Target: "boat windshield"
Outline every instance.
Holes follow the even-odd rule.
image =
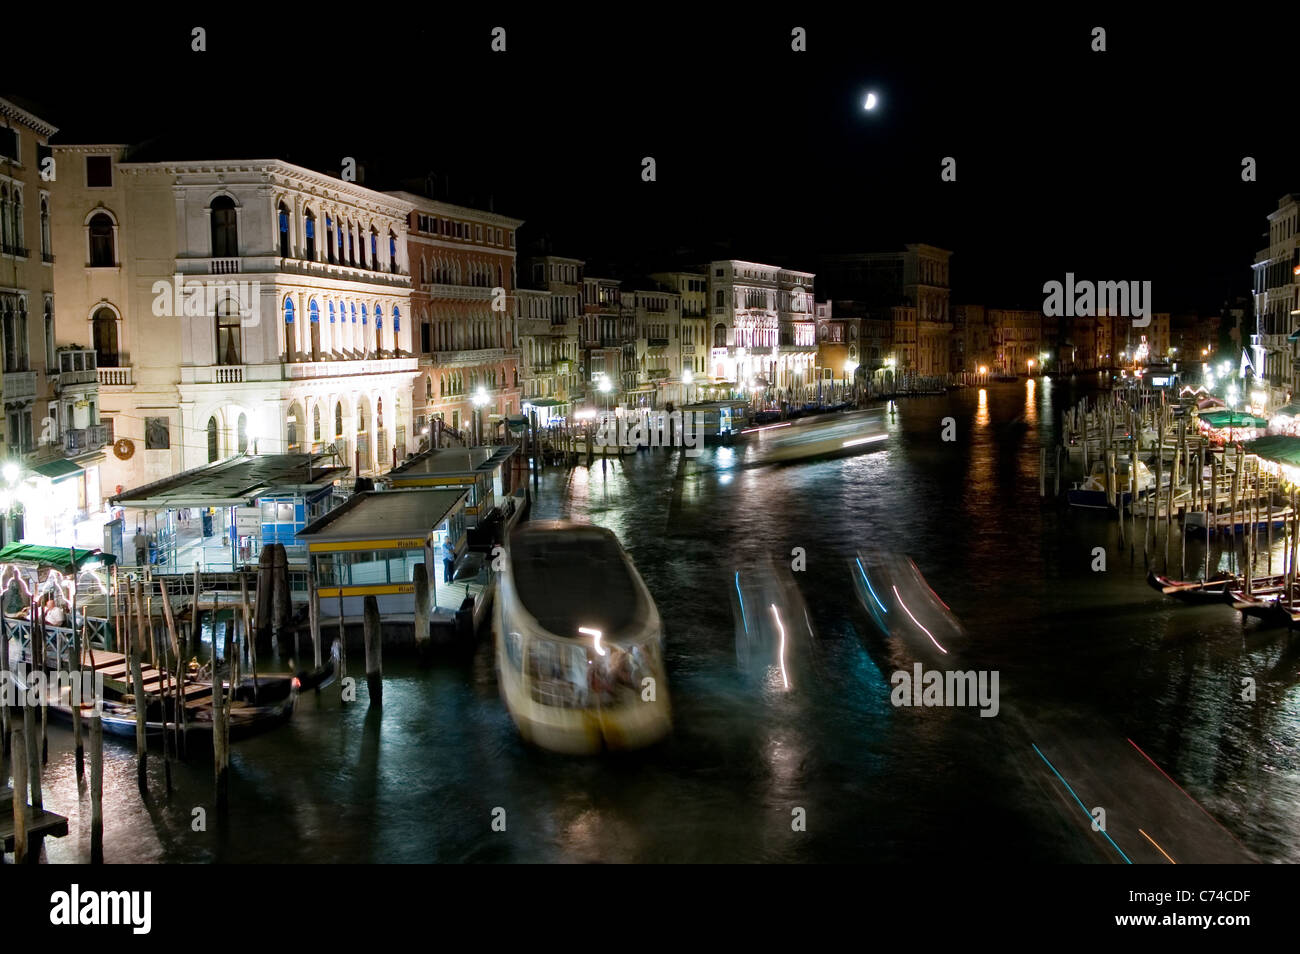
[[[597,526],[556,529],[523,528],[511,537],[511,569],[518,595],[525,609],[550,633],[571,638],[589,640],[580,630],[598,630],[607,641],[638,626],[647,611],[615,535]]]

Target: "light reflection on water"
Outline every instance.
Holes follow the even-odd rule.
[[[289,726],[234,746],[231,835],[191,831],[191,808],[211,805],[211,763],[178,766],[172,800],[162,794],[161,753],[151,757],[151,800],[140,803],[130,745],[106,742],[106,854],[109,861],[616,861],[969,859],[971,851],[1026,861],[1096,861],[1086,837],[1022,771],[1029,730],[1046,725],[1112,742],[1130,738],[1264,860],[1300,861],[1293,833],[1300,825],[1300,659],[1285,633],[1258,633],[1227,606],[1181,607],[1145,586],[1141,542],[1120,545],[1114,519],[1038,502],[1038,456],[1060,409],[1079,400],[1067,382],[1042,380],[901,402],[886,445],[855,457],[809,464],[739,469],[744,447],[710,449],[693,461],[660,451],[543,473],[533,515],[589,520],[615,529],[637,562],[664,617],[675,728],[671,741],[652,751],[609,759],[561,759],[523,745],[498,698],[487,642],[470,661],[422,668],[399,658],[386,659],[385,710],[339,704],[337,691],[306,695]],[[848,579],[848,556],[865,545],[909,554],[966,626],[985,666],[1000,669],[1005,717],[984,720],[966,711],[891,708],[889,674],[911,664],[896,644],[875,633]],[[728,588],[736,570],[771,557],[787,565],[796,545],[807,551],[807,571],[795,575],[817,632],[811,683],[774,693],[738,674]],[[87,859],[89,798],[77,793],[66,731],[54,727],[46,806],[71,815],[73,835],[48,843],[52,861]],[[1236,696],[1243,677],[1257,680],[1259,700],[1246,706]],[[1090,569],[1095,546],[1107,548],[1107,572]],[[945,416],[957,419],[957,441],[940,440]],[[507,832],[491,831],[492,810],[506,809]],[[807,813],[807,832],[790,831],[795,806]],[[1188,564],[1201,566],[1204,550],[1189,541]],[[1214,564],[1230,559],[1216,546]]]

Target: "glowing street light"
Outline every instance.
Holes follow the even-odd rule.
[[[978,369],[978,373],[982,376],[988,374],[988,369],[986,365],[981,365]]]
[[[866,95],[863,106],[864,110],[869,111],[874,110],[878,102],[877,95],[873,92],[868,92]]]
[[[19,466],[13,462],[7,462],[3,467],[3,477],[9,484],[13,484],[17,481],[20,471]]]

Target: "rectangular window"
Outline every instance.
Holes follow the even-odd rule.
[[[86,161],[86,181],[87,187],[96,188],[107,188],[112,186],[112,161],[110,156],[87,156]]]
[[[146,450],[170,449],[169,421],[168,417],[145,417],[145,446]]]
[[[17,130],[11,127],[0,128],[0,157],[4,157],[16,162],[20,161],[19,152],[18,134]]]

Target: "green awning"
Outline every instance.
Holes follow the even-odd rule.
[[[115,561],[114,555],[95,549],[77,549],[22,543],[13,543],[0,550],[0,564],[20,564],[42,568],[51,567],[65,574],[72,572],[72,563],[75,555],[76,567],[79,569],[90,563],[101,563],[111,566]]]
[[[1212,427],[1217,429],[1238,428],[1265,428],[1269,425],[1267,420],[1247,413],[1242,413],[1223,410],[1218,410],[1199,414],[1199,419],[1207,423]]]
[[[1295,466],[1300,464],[1300,437],[1280,435],[1271,435],[1247,442],[1243,446],[1247,453],[1254,454],[1262,459]]]
[[[1290,342],[1295,342],[1300,339],[1300,329],[1298,329],[1289,335],[1287,340]]]
[[[83,473],[82,468],[72,462],[64,460],[52,460],[32,468],[33,472],[49,479],[53,482],[58,482],[62,480]]]

